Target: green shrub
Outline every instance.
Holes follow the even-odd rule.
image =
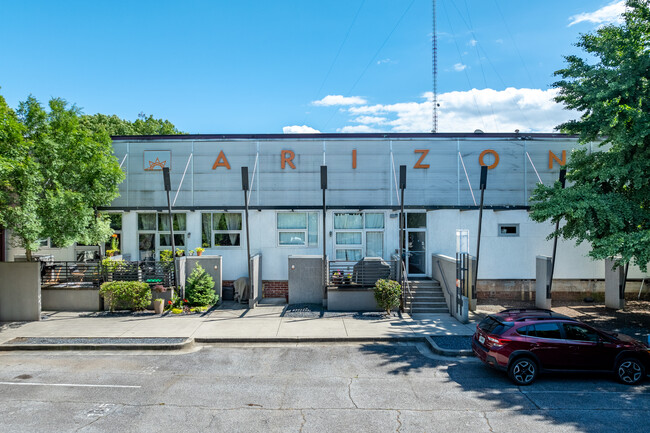
[[[135,310],[143,310],[151,303],[151,291],[148,284],[144,282],[132,281],[114,281],[102,284],[99,293],[106,298],[109,304],[110,311],[114,311],[117,306]]]
[[[125,264],[125,260],[113,260],[109,258],[106,258],[102,260],[102,266],[106,274],[111,274],[121,267]]]
[[[399,306],[401,293],[402,293],[401,286],[398,282],[387,279],[380,279],[375,283],[374,296],[379,307],[384,310],[390,315],[391,310]]]
[[[187,279],[186,286],[185,296],[191,305],[200,306],[206,306],[213,305],[218,300],[218,296],[214,293],[214,280],[198,263]]]

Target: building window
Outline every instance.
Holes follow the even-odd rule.
[[[354,213],[334,213],[334,228],[335,256],[336,260],[355,261],[361,260],[364,257],[383,257],[384,243],[384,213],[365,213],[358,212]]]
[[[317,212],[278,212],[276,224],[278,235],[278,245],[283,246],[318,246],[318,229],[319,225]]]
[[[123,249],[121,236],[122,236],[122,213],[110,213],[106,216],[108,216],[110,220],[110,228],[112,229],[113,233],[117,235],[116,239],[117,241],[118,248],[120,251]],[[104,251],[112,250],[112,240],[110,239],[104,243]]]
[[[498,227],[498,236],[508,237],[512,237],[519,236],[519,224],[499,224]]]
[[[158,260],[160,251],[164,250],[171,249],[171,233],[169,225],[169,213],[143,213],[138,215],[138,228],[139,260]],[[186,242],[186,214],[182,213],[172,213],[172,222],[174,233],[174,239],[175,247],[184,249]]]
[[[242,213],[229,213],[222,212],[218,213],[202,213],[202,248],[238,247],[241,245],[242,221]]]

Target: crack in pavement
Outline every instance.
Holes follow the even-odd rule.
[[[348,396],[350,400],[356,409],[359,409],[358,405],[356,403],[353,399],[351,393],[351,387],[353,379],[351,377],[348,386]]]
[[[402,427],[402,423],[400,419],[401,413],[401,411],[399,410],[397,410],[397,420],[398,426],[396,430],[397,433],[399,433]]]
[[[489,429],[489,431],[493,433],[494,431],[491,425],[487,416],[486,412],[481,412],[482,415],[486,422]]]
[[[304,409],[300,409],[300,413],[302,417],[302,422],[299,431],[299,433],[302,433],[304,427],[307,421],[303,410]]]

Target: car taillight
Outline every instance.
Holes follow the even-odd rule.
[[[491,344],[492,348],[498,348],[502,347],[507,343],[511,341],[510,339],[500,338],[499,338],[492,336],[488,336],[487,339]]]

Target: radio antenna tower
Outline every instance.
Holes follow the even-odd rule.
[[[432,133],[436,133],[438,130],[438,115],[437,110],[438,106],[437,95],[437,50],[438,52],[437,43],[436,12],[436,0],[433,0],[432,5],[432,19],[433,17],[432,24],[433,29],[432,34],[432,64],[433,86],[433,94],[432,103],[433,107],[432,114]]]

